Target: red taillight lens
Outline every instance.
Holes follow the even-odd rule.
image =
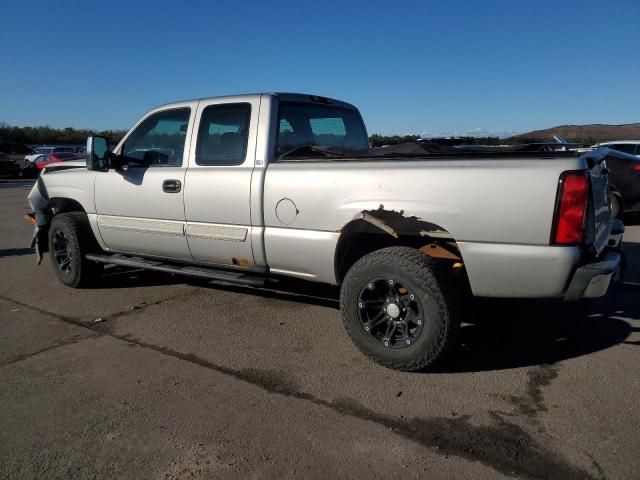
[[[583,233],[585,215],[588,201],[588,183],[586,174],[583,172],[566,172],[561,176],[560,183],[559,201],[556,208],[554,244],[572,245],[580,243]]]
[[[640,164],[635,165],[633,166],[633,170],[638,171],[640,171]]]

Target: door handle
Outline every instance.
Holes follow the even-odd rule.
[[[181,182],[178,180],[164,180],[163,183],[162,187],[164,192],[167,193],[176,193],[180,192],[181,188]]]

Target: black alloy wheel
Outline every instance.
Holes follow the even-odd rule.
[[[372,278],[362,289],[358,297],[358,316],[363,329],[371,336],[387,348],[394,349],[401,349],[406,348],[414,344],[422,333],[425,320],[423,312],[418,299],[410,290],[392,278],[382,277]]]
[[[63,273],[67,274],[71,271],[72,261],[72,255],[67,238],[66,237],[64,231],[58,230],[53,234],[52,243],[53,249],[52,253],[58,268]]]

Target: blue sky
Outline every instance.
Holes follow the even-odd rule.
[[[58,1],[0,0],[0,59],[0,120],[15,125],[128,129],[148,108],[179,99],[263,91],[289,91],[319,94],[349,101],[360,108],[371,133],[402,133],[528,130],[563,124],[640,122],[640,0],[580,1],[419,1],[413,2],[285,1],[257,2],[237,1]]]

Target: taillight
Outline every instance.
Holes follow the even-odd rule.
[[[588,180],[585,172],[579,171],[563,172],[560,178],[559,191],[554,220],[554,233],[552,239],[553,243],[565,245],[574,245],[580,243],[583,235],[585,215],[587,209],[588,199]]]
[[[638,171],[640,171],[640,164],[637,164],[633,166],[633,170]]]

